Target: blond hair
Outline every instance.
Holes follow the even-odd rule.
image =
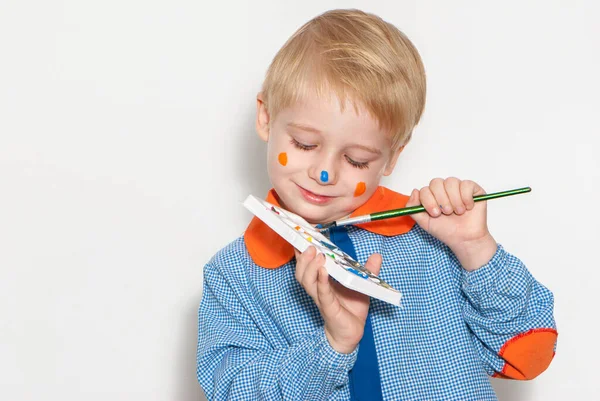
[[[379,126],[391,134],[393,151],[404,146],[411,137],[414,126],[419,122],[424,108],[426,87],[425,73],[422,61],[415,47],[407,37],[394,26],[375,15],[356,10],[332,10],[316,17],[299,28],[277,53],[268,69],[262,89],[263,100],[272,119],[282,110],[300,100],[310,91],[314,91],[320,96],[333,92],[338,98],[343,109],[346,100],[350,101],[357,112],[360,104],[379,122]]]

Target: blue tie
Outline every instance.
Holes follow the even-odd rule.
[[[359,344],[359,350],[355,364],[353,368],[349,373],[349,384],[352,401],[382,401],[381,385],[378,367],[377,358],[373,336],[371,321],[369,312],[366,321],[363,336]],[[334,227],[330,229],[330,240],[342,250],[356,260],[356,252],[344,226],[340,227]]]

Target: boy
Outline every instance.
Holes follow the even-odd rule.
[[[473,203],[473,196],[484,192],[476,183],[453,178],[432,180],[429,186],[411,192],[410,198],[378,185],[382,176],[390,174],[422,113],[425,100],[425,76],[422,62],[414,46],[401,32],[378,17],[355,10],[334,10],[317,17],[300,28],[274,57],[258,99],[256,127],[260,137],[268,143],[268,172],[273,187],[266,199],[301,216],[314,225],[350,216],[423,203],[428,213],[335,229],[331,233],[332,241],[403,293],[403,307],[396,307],[349,290],[329,278],[323,266],[324,258],[312,248],[301,254],[255,217],[243,236],[217,253],[205,267],[203,297],[199,312],[198,379],[209,400],[496,400],[488,376],[529,380],[544,371],[553,357],[557,334],[553,317],[553,295],[533,278],[521,262],[498,245],[486,227],[486,203]]]

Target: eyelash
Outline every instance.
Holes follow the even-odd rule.
[[[307,145],[303,144],[292,138],[291,141],[292,144],[297,148],[304,151],[309,151],[315,148],[317,146],[315,145]]]
[[[307,145],[303,144],[292,138],[291,140],[291,144],[292,144],[297,148],[303,151],[309,151],[315,148],[317,146],[315,145]],[[369,166],[368,162],[357,162],[353,160],[346,155],[345,156],[345,157],[348,163],[354,167],[360,169],[365,169],[369,167]]]
[[[369,167],[368,162],[357,162],[353,160],[347,156],[345,156],[345,157],[349,164],[350,164],[354,167],[360,169],[366,169]]]

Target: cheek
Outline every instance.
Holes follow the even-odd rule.
[[[354,197],[358,197],[365,193],[366,189],[366,183],[361,181],[356,184],[356,187],[354,193]]]

